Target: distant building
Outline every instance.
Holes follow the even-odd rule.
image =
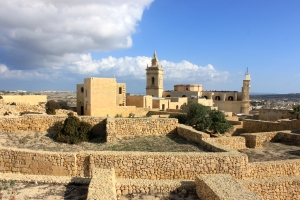
[[[249,114],[250,108],[250,100],[249,96],[250,84],[250,74],[247,72],[243,81],[243,86],[241,92],[233,91],[207,91],[203,90],[203,86],[200,84],[182,84],[174,85],[174,90],[170,91],[163,91],[163,67],[159,65],[157,56],[155,51],[152,61],[152,66],[146,68],[146,94],[157,98],[153,100],[153,108],[158,108],[162,110],[173,109],[180,109],[182,105],[189,102],[193,102],[202,104],[206,106],[215,107],[226,112],[243,113]]]

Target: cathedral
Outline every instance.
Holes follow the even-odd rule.
[[[193,102],[202,104],[206,106],[214,107],[216,109],[221,110],[226,112],[241,113],[249,114],[250,108],[250,100],[249,96],[250,84],[250,75],[247,71],[243,83],[241,92],[235,91],[209,91],[203,90],[203,86],[200,84],[182,84],[174,85],[174,90],[170,91],[171,90],[164,91],[163,82],[164,71],[162,66],[160,65],[155,51],[151,62],[151,66],[147,66],[146,71],[146,95],[153,96],[153,108],[158,108],[162,110],[173,109],[179,109],[185,103]]]

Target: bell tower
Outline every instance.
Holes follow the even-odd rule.
[[[243,80],[242,95],[242,107],[241,112],[244,113],[249,114],[250,108],[250,99],[249,95],[250,91],[250,74],[248,73],[248,69],[247,67],[247,71],[245,75],[245,79]]]
[[[159,62],[156,55],[156,53],[155,51],[151,62],[153,64],[149,67],[147,64],[146,73],[146,95],[150,95],[154,97],[162,97],[163,89],[163,71],[162,66],[159,66]]]

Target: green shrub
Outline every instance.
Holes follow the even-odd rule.
[[[46,109],[46,113],[49,115],[56,115],[56,111],[55,108],[51,107]]]
[[[223,134],[230,130],[233,126],[226,120],[224,113],[223,113],[220,111],[216,110],[212,110],[211,112],[210,110],[209,117],[211,121],[211,125],[210,123],[209,129],[214,133],[219,133]]]
[[[130,113],[128,117],[130,118],[134,118],[135,114],[131,113]]]
[[[71,144],[76,144],[81,142],[88,141],[91,134],[92,126],[86,122],[80,122],[79,118],[78,118],[74,116],[69,116],[64,122],[63,127],[59,132],[56,138],[56,141]]]
[[[200,131],[206,131],[209,126],[210,126],[211,122],[210,118],[209,117],[209,112],[210,112],[209,108],[197,103],[190,103],[192,104],[188,104],[187,115],[187,124],[192,125],[190,126],[195,126],[196,129]]]
[[[122,114],[117,114],[116,113],[115,118],[122,118]]]
[[[178,119],[178,123],[182,124],[186,124],[187,120],[187,115],[185,114],[177,114],[173,115],[173,114],[168,117],[170,118],[174,118]]]

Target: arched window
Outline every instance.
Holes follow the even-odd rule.
[[[206,99],[208,99],[208,97],[206,96],[203,97]]]
[[[216,96],[215,99],[215,100],[219,101],[220,100],[220,96]]]
[[[156,84],[155,83],[155,79],[156,78],[152,77],[152,85]]]
[[[229,96],[228,99],[228,101],[233,101],[233,96]]]

